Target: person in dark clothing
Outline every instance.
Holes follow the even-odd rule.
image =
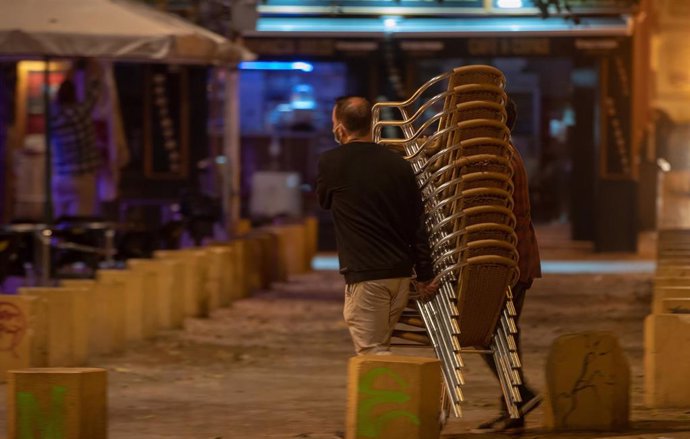
[[[97,60],[91,59],[86,66],[87,87],[84,100],[79,102],[73,71],[68,72],[66,79],[61,83],[57,93],[54,111],[50,122],[53,134],[53,166],[55,174],[53,180],[54,214],[56,218],[63,216],[92,216],[98,214],[97,185],[99,171],[103,165],[102,153],[97,146],[94,124],[91,113],[99,98],[101,87],[102,70]]]
[[[529,199],[528,181],[524,164],[519,152],[511,142],[513,175],[512,180],[514,188],[513,195],[514,202],[513,213],[516,219],[515,232],[518,238],[517,247],[519,257],[518,266],[520,273],[520,277],[516,285],[512,287],[513,300],[516,311],[515,323],[518,327],[518,332],[515,337],[518,352],[521,356],[519,321],[526,292],[531,286],[534,279],[542,277],[539,250],[533,225],[531,219],[531,209]],[[510,418],[506,407],[505,400],[501,397],[501,414],[496,418],[481,424],[473,431],[477,433],[497,432],[518,433],[524,429],[524,416],[539,405],[543,398],[527,385],[521,368],[520,373],[522,384],[519,388],[522,400],[519,405],[520,417],[516,419]],[[506,106],[507,114],[507,119],[506,123],[509,129],[513,130],[517,116],[517,109],[513,100],[509,100]],[[493,355],[484,355],[483,358],[498,380],[498,375]]]
[[[371,132],[372,116],[370,103],[362,97],[345,97],[337,100],[332,113],[333,131],[336,142],[341,145],[320,155],[318,166],[317,189],[319,202],[322,208],[331,210],[334,221],[341,273],[346,281],[344,313],[357,354],[388,354],[393,329],[408,301],[411,280],[416,272],[416,288],[422,299],[433,296],[438,286],[432,281],[433,272],[427,235],[423,223],[424,210],[420,192],[410,165],[399,154],[373,143]]]

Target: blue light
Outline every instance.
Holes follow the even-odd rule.
[[[511,9],[515,9],[522,8],[523,6],[523,1],[521,0],[498,0],[497,3],[497,7],[500,8]]]
[[[300,70],[305,72],[309,72],[313,71],[313,65],[305,62],[293,62],[292,65],[292,69],[295,70]]]
[[[314,68],[312,64],[304,62],[291,62],[269,61],[247,61],[239,63],[239,68],[242,70],[294,70],[306,72],[311,72]]]
[[[542,272],[548,274],[606,274],[629,273],[654,273],[656,266],[654,261],[644,260],[547,260],[542,261]],[[311,267],[315,270],[339,270],[339,265],[337,256],[322,254],[313,258]]]

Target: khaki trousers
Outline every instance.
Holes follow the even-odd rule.
[[[357,355],[383,355],[390,354],[390,341],[394,327],[407,304],[410,288],[411,277],[367,281],[346,285],[345,291],[344,318],[348,326],[354,345]]]

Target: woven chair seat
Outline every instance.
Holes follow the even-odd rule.
[[[514,187],[512,180],[509,175],[499,172],[476,172],[472,173],[463,174],[461,181],[462,189],[485,188],[496,188],[505,190],[512,194]]]
[[[512,164],[511,160],[507,157],[485,154],[477,154],[479,155],[463,156],[456,161],[455,164],[463,177],[466,175],[475,173],[488,172],[502,174],[506,176],[509,180],[513,174]]]
[[[463,103],[457,105],[457,110],[459,114],[459,121],[465,121],[478,119],[481,120],[494,120],[498,122],[505,123],[507,119],[505,107],[495,102],[481,101],[472,101]]]
[[[468,259],[461,269],[457,289],[457,306],[459,314],[456,318],[460,329],[460,334],[455,335],[459,338],[460,345],[464,347],[487,347],[490,343],[496,323],[503,309],[507,297],[506,293],[509,286],[514,284],[517,278],[517,264],[515,260],[499,256],[476,256]]]
[[[491,240],[498,240],[509,243],[514,246],[517,244],[517,237],[513,228],[504,224],[482,223],[466,226],[464,229],[463,242],[466,244],[474,241]]]
[[[508,158],[512,157],[513,151],[508,142],[502,139],[483,137],[478,138],[474,138],[463,141],[460,145],[461,153],[462,156],[469,156],[483,154],[489,154]]]
[[[472,65],[460,67],[454,69],[452,75],[455,79],[455,83],[460,85],[475,84],[487,84],[504,88],[506,81],[504,74],[498,69],[492,66],[486,65]]]
[[[479,101],[493,102],[505,106],[507,100],[507,96],[503,88],[494,85],[486,84],[468,84],[454,87],[452,93],[454,97],[455,105],[468,102]]]
[[[475,206],[477,207],[468,208],[464,210],[462,218],[463,224],[466,226],[483,223],[504,224],[514,228],[515,227],[516,219],[513,213],[510,209],[500,206]]]
[[[518,255],[515,244],[504,240],[490,239],[483,240],[476,240],[468,242],[466,246],[459,250],[465,255],[464,260],[477,256],[481,256],[494,255],[504,257],[509,259],[518,260]]]
[[[475,119],[473,120],[464,121],[459,123],[459,129],[455,134],[453,141],[456,142],[464,141],[477,138],[482,138],[487,137],[507,141],[510,135],[510,131],[505,124],[494,120],[484,119]]]
[[[489,188],[475,188],[475,189],[462,190],[461,208],[465,209],[478,206],[495,206],[506,207],[512,210],[513,206],[513,202],[512,195],[507,191],[501,189]]]

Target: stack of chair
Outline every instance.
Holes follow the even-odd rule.
[[[515,310],[510,289],[518,279],[515,222],[513,213],[512,152],[506,120],[505,78],[499,70],[489,66],[466,66],[427,81],[408,101],[377,103],[374,107],[374,139],[381,144],[401,149],[415,172],[425,204],[426,222],[436,277],[441,283],[439,294],[428,302],[416,301],[404,313],[393,335],[410,343],[431,345],[442,362],[445,382],[453,411],[458,417],[463,399],[461,387],[464,383],[462,353],[492,354],[495,358],[503,391],[511,416],[518,417],[520,375],[518,370],[521,366],[514,339],[517,330],[514,322]],[[382,129],[390,126],[397,127],[403,135],[399,138],[381,138]],[[379,120],[384,108],[399,109],[399,120]],[[428,98],[428,94],[440,85],[446,85],[441,92]],[[429,117],[429,112],[443,104],[442,108]]]

